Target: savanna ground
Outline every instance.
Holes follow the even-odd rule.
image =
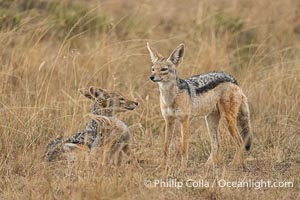
[[[299,199],[300,147],[300,2],[296,0],[275,1],[269,0],[252,1],[248,0],[159,1],[83,0],[48,1],[28,0],[0,0],[0,95],[0,131],[0,199],[264,199]],[[177,131],[171,147],[171,165],[168,171],[156,170],[162,157],[162,143],[164,124],[160,111],[157,85],[149,80],[151,62],[146,47],[147,41],[166,55],[181,42],[185,42],[187,48],[183,64],[178,69],[181,77],[188,77],[195,74],[216,70],[226,71],[235,76],[249,99],[254,137],[253,148],[246,156],[246,169],[228,167],[234,151],[227,133],[222,133],[222,145],[224,152],[223,164],[215,169],[204,167],[210,152],[210,142],[203,118],[193,118],[188,169],[184,172],[180,172],[180,135]],[[119,118],[129,125],[134,137],[132,147],[144,170],[137,170],[126,164],[120,169],[102,168],[96,163],[87,164],[83,161],[72,163],[56,162],[49,164],[43,160],[43,153],[48,142],[59,135],[67,136],[86,126],[91,103],[79,94],[78,89],[92,85],[116,90],[139,102],[139,108],[132,112],[120,114]],[[159,187],[148,188],[144,186],[144,180],[170,180],[185,181],[189,179],[209,181],[222,180],[232,181],[251,180],[292,181],[295,186],[291,188],[235,188],[223,187],[193,188],[183,187],[182,189]]]

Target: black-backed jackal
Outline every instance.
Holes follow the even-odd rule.
[[[212,72],[193,76],[187,79],[180,79],[177,74],[177,67],[182,62],[185,49],[184,44],[180,44],[171,54],[168,58],[164,57],[146,43],[153,64],[151,69],[152,71],[150,78],[153,82],[158,82],[160,93],[160,103],[161,111],[165,121],[164,157],[163,166],[167,163],[169,151],[169,145],[175,126],[176,119],[180,122],[182,142],[182,155],[181,166],[183,169],[187,166],[188,156],[188,145],[190,133],[190,117],[193,115],[205,116],[208,129],[210,134],[211,142],[211,154],[208,161],[214,164],[218,164],[218,158],[219,140],[218,129],[221,121],[225,123],[236,145],[236,152],[232,163],[240,163],[242,159],[243,146],[249,151],[251,145],[252,137],[250,122],[250,115],[246,96],[244,94],[234,78],[229,74],[222,72]],[[237,126],[241,128],[240,134]]]
[[[93,147],[96,143],[94,142],[103,139],[99,138],[103,132],[100,132],[107,129],[101,126],[97,120],[92,118],[85,129],[65,139],[61,138],[61,137],[54,140],[48,144],[46,154],[46,158],[50,161],[54,160],[60,157],[73,158],[73,157],[77,158],[77,155],[83,154],[84,155],[90,152]],[[138,105],[138,103],[125,98],[118,93],[101,89],[100,88],[90,87],[89,90],[84,89],[79,92],[83,95],[94,102],[93,107],[91,114],[95,116],[110,118],[115,119],[115,114],[119,112],[123,112],[129,110],[134,110]]]

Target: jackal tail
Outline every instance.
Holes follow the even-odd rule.
[[[250,115],[250,113],[247,99],[244,95],[243,99],[238,117],[238,123],[240,128],[240,132],[241,136],[242,136],[246,151],[249,151],[251,147],[252,141],[253,136],[251,128]]]

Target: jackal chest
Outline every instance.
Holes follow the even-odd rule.
[[[165,117],[178,117],[188,115],[190,115],[192,106],[192,104],[189,98],[186,94],[182,93],[180,93],[173,96],[161,96],[160,99],[160,103],[162,115]]]

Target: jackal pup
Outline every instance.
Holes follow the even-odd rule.
[[[64,157],[71,158],[76,157],[83,152],[89,153],[95,142],[98,137],[99,132],[101,135],[101,129],[97,120],[91,119],[85,129],[65,139],[61,138],[61,137],[54,140],[48,144],[46,154],[46,158],[50,161],[54,160],[60,157]],[[138,105],[138,103],[125,98],[121,95],[114,92],[108,91],[99,88],[91,87],[90,86],[89,90],[84,89],[79,92],[83,95],[94,102],[93,107],[91,114],[95,116],[112,117],[119,112],[124,112],[128,110],[134,110]]]
[[[237,82],[232,76],[224,72],[211,72],[190,77],[186,79],[179,78],[177,74],[177,67],[182,62],[185,49],[185,45],[181,44],[173,51],[169,57],[164,57],[155,50],[147,43],[147,48],[150,54],[150,57],[153,64],[151,68],[152,72],[150,78],[154,82],[158,82],[160,93],[160,103],[161,111],[165,121],[164,157],[163,164],[164,166],[167,162],[169,151],[169,145],[175,126],[176,119],[180,122],[182,142],[182,156],[181,165],[183,169],[187,166],[188,154],[188,144],[190,133],[190,117],[193,115],[205,116],[208,129],[210,134],[211,142],[211,154],[208,161],[214,164],[218,164],[218,156],[219,142],[218,129],[221,123],[219,122],[224,122],[236,145],[236,152],[232,163],[239,163],[242,159],[242,147],[244,146],[246,150],[250,149],[252,137],[250,122],[250,115],[247,100],[247,98],[242,91]],[[238,126],[241,127],[241,132],[238,131]]]
[[[97,159],[101,154],[102,158],[102,165],[121,165],[122,161],[123,154],[127,155],[133,164],[137,167],[139,166],[135,157],[131,150],[130,145],[132,137],[131,133],[128,127],[124,122],[120,120],[114,115],[99,115],[91,114],[90,118],[98,123],[98,133],[96,138],[92,144],[91,151],[92,156]],[[111,99],[114,102],[112,107],[115,112],[120,112],[128,110],[132,110],[139,105],[137,103],[132,101],[124,98],[122,95],[116,92],[110,92],[109,94]]]

